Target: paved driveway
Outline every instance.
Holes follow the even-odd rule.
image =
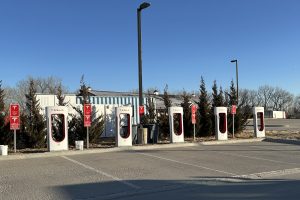
[[[58,156],[11,160],[0,160],[0,199],[137,199],[242,199],[299,199],[300,193],[300,146],[288,144],[263,142],[246,143],[219,145],[201,145],[163,149],[141,150],[128,150],[117,152]]]

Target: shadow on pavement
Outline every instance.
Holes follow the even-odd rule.
[[[192,180],[127,180],[126,182],[138,187],[141,187],[139,189],[133,188],[118,181],[104,182],[69,185],[51,188],[55,193],[59,193],[61,199],[124,199],[130,200],[150,199],[148,200],[167,199],[173,200],[180,199],[245,199],[273,199],[299,199],[300,191],[300,181],[298,180],[262,179],[264,180],[248,180],[236,178],[222,177],[197,177]]]
[[[267,142],[271,142],[276,143],[287,144],[300,145],[300,140],[296,140],[282,139],[270,138],[266,138],[262,141]]]

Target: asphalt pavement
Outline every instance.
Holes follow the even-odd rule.
[[[242,143],[210,145],[201,145],[197,144],[184,146],[169,145],[167,149],[159,146],[155,148],[128,148],[110,152],[97,152],[78,154],[54,154],[54,156],[22,157],[14,159],[0,159],[0,199],[8,200],[14,199],[119,199],[227,199],[299,199],[300,193],[300,146],[291,144],[264,142],[252,142],[250,143]]]
[[[265,126],[267,131],[284,131],[299,131],[300,129],[300,119],[277,119],[265,118]],[[248,124],[247,127],[247,129],[253,129],[253,120],[251,119]]]

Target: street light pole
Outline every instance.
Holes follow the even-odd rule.
[[[146,2],[145,2],[141,4],[140,5],[138,9],[137,7],[137,20],[138,38],[138,70],[139,88],[139,106],[143,106],[143,94],[142,77],[142,49],[141,26],[141,11],[146,8],[150,6],[150,4]]]
[[[231,60],[232,63],[234,63],[235,61],[236,65],[236,77],[237,91],[237,105],[238,103],[239,97],[238,93],[239,93],[238,78],[238,62],[236,58],[235,60]]]

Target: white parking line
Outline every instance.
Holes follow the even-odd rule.
[[[200,168],[212,171],[221,173],[231,175],[236,176],[238,175],[230,172],[228,172],[224,171],[211,168],[205,167],[206,166],[197,165],[189,163],[179,161],[163,157],[159,156],[151,155],[153,154],[143,153],[138,153],[138,154],[146,156],[155,158],[168,161],[171,162],[177,163],[180,164],[194,167],[199,168]]]
[[[225,155],[228,155],[238,157],[242,157],[251,159],[260,160],[271,162],[276,163],[291,164],[295,165],[299,165],[299,163],[287,162],[275,160],[262,158],[250,156],[242,155],[235,154],[222,152],[215,152],[217,153]]]
[[[235,154],[231,153],[227,153],[218,151],[214,151],[214,152],[219,154],[232,156],[237,157],[249,158],[250,159],[260,160],[276,163],[291,164],[295,165],[299,165],[299,163],[288,162],[280,161],[269,159],[262,158],[250,156]],[[185,148],[198,150],[197,148],[189,147],[185,147]],[[203,150],[205,151],[205,149],[200,149]]]
[[[259,146],[248,146],[252,148],[262,149],[269,150],[278,151],[278,149],[276,150],[272,148],[270,148]]]
[[[244,175],[232,176],[235,178],[239,178],[254,179],[258,179],[269,178],[279,176],[287,175],[296,174],[300,173],[300,168],[294,168],[290,169],[287,169],[272,171],[256,173]]]
[[[276,151],[282,151],[280,149],[268,148],[269,147],[255,146],[248,146],[252,148],[262,149]],[[297,151],[300,149],[293,149],[291,150],[283,150],[286,151]]]
[[[237,178],[256,179],[260,179],[273,177],[300,173],[300,168],[293,168],[291,169],[285,169],[273,171],[262,172],[250,174],[242,175],[237,175],[231,177],[233,178]],[[277,163],[280,163],[298,165],[299,167],[299,163],[295,163],[289,162],[279,161],[270,159],[266,159],[257,157],[242,155],[235,154],[222,152],[217,152],[216,150],[216,153],[238,157],[243,157],[252,159],[261,160]],[[192,147],[183,147],[185,148],[199,150],[199,149],[205,151],[205,149],[196,148]],[[255,148],[257,147],[255,146],[250,146]],[[263,148],[266,149],[270,149],[268,148]],[[228,179],[226,178],[225,178],[226,180]]]
[[[135,189],[139,189],[142,188],[138,186],[128,182],[119,178],[102,171],[94,168],[92,167],[75,160],[67,157],[65,156],[60,156],[65,159],[81,166],[85,168],[95,172],[97,173],[105,176],[121,183]]]

